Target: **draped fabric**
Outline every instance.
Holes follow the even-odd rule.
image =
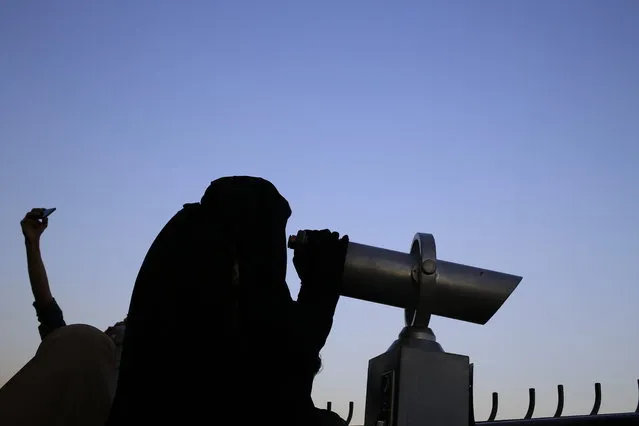
[[[122,355],[118,388],[108,426],[151,424],[169,421],[181,424],[230,421],[237,425],[274,421],[280,424],[301,424],[313,409],[309,386],[315,372],[307,369],[306,351],[299,347],[301,328],[296,319],[295,306],[285,281],[286,269],[286,223],[291,214],[289,204],[271,183],[261,178],[241,176],[222,178],[212,182],[199,203],[187,204],[168,222],[153,242],[138,273],[129,308]]]

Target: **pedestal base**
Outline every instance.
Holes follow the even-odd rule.
[[[468,426],[469,418],[469,386],[470,374],[469,357],[444,352],[436,342],[429,329],[415,330],[407,327],[387,352],[372,359],[369,362],[365,417],[365,426]]]

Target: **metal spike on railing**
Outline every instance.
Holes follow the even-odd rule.
[[[595,399],[593,407],[590,414],[591,416],[596,415],[598,414],[601,404],[601,384],[597,382],[596,384],[595,382]]]
[[[529,403],[527,411],[524,417],[524,419],[531,419],[533,415],[535,407],[535,388],[529,388]]]
[[[635,410],[636,413],[639,413],[639,379],[637,379],[638,395],[638,401],[637,406]]]
[[[349,409],[347,417],[345,421],[346,421],[346,426],[348,426],[350,423],[352,419],[354,412],[354,402],[350,400],[349,405]],[[328,411],[332,411],[332,402],[328,401],[326,405],[326,410]]]
[[[349,409],[348,414],[346,420],[346,426],[348,426],[350,423],[352,419],[354,412],[354,403],[355,402],[351,401],[349,403]]]
[[[562,384],[559,384],[557,387],[558,400],[557,407],[555,413],[552,417],[560,417],[562,414],[564,406],[564,388]]]
[[[493,391],[492,396],[492,405],[490,414],[487,421],[494,421],[497,415],[498,409],[498,393]]]

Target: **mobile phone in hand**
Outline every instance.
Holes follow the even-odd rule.
[[[41,218],[42,219],[46,218],[54,212],[56,211],[56,208],[48,208],[43,211]]]

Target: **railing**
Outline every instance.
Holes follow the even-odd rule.
[[[471,414],[470,425],[493,426],[542,426],[546,425],[561,426],[622,425],[634,425],[639,426],[639,398],[634,412],[607,414],[599,414],[602,400],[602,390],[600,382],[594,384],[594,402],[590,413],[586,415],[580,415],[562,416],[564,407],[564,386],[561,384],[557,386],[557,405],[554,415],[550,417],[533,418],[536,401],[536,393],[535,388],[529,388],[529,402],[527,410],[522,419],[495,420],[498,412],[499,404],[497,391],[492,393],[492,405],[488,420],[475,422],[474,417],[474,412],[472,385],[472,374],[471,372],[470,400]],[[349,425],[353,416],[354,404],[351,400],[345,424]],[[327,410],[332,411],[332,402],[328,401],[326,406]],[[639,394],[639,378],[637,384]]]
[[[561,384],[557,386],[557,406],[554,415],[551,417],[532,418],[535,408],[535,388],[529,388],[529,402],[527,410],[522,419],[514,419],[495,421],[498,410],[498,392],[492,392],[492,405],[490,414],[487,421],[477,422],[474,424],[485,426],[495,425],[504,426],[526,425],[531,426],[552,424],[553,426],[574,425],[580,425],[584,426],[595,425],[607,425],[626,424],[639,425],[639,399],[634,412],[610,414],[599,414],[602,400],[602,391],[600,383],[595,383],[594,388],[594,401],[592,409],[588,415],[575,415],[562,417],[564,405],[564,386]],[[637,385],[639,390],[639,380],[637,380]]]

